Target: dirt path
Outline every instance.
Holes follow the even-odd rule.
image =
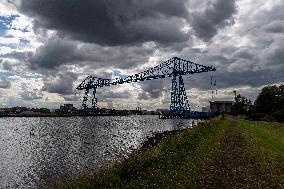
[[[229,124],[226,129],[224,138],[221,142],[221,146],[220,153],[216,158],[214,163],[206,172],[203,188],[224,188],[228,189],[247,188],[271,188],[270,182],[268,178],[263,178],[259,168],[259,164],[255,157],[250,153],[250,143],[244,136],[241,129],[236,126],[238,122],[236,118],[230,116],[229,120]]]

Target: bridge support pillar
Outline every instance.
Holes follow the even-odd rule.
[[[172,80],[172,86],[171,99],[170,112],[174,114],[183,114],[190,111],[190,109],[185,89],[183,80],[181,75],[177,76],[174,76]]]
[[[97,112],[98,109],[97,104],[96,92],[96,88],[93,88],[93,95],[92,104],[92,108],[93,112]]]
[[[85,92],[83,99],[81,108],[84,112],[88,111],[88,103],[87,105],[88,97],[89,89],[86,89]]]

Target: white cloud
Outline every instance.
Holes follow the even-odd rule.
[[[9,3],[5,0],[1,0],[0,5],[0,16],[9,16],[17,14],[17,12],[16,8],[13,4]]]

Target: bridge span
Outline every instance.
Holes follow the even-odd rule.
[[[128,76],[124,78],[108,79],[101,78],[94,76],[89,76],[75,89],[85,91],[84,95],[81,110],[85,111],[89,110],[88,105],[88,95],[91,89],[93,90],[92,107],[92,112],[97,112],[99,109],[97,105],[97,100],[96,96],[97,88],[101,88],[109,86],[135,82],[148,80],[159,79],[168,77],[172,77],[172,83],[171,100],[170,109],[171,117],[179,116],[184,117],[191,116],[195,117],[206,116],[204,113],[192,112],[191,113],[190,108],[184,85],[183,76],[187,75],[212,71],[216,71],[215,67],[201,65],[193,62],[176,57],[174,57],[157,66],[136,74]]]

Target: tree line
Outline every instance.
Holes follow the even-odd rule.
[[[249,119],[254,120],[273,121],[284,122],[284,85],[282,84],[279,86],[274,85],[272,86],[268,86],[264,87],[258,95],[254,103],[249,99],[239,94],[235,96],[235,102],[232,108],[232,113],[235,115],[244,115]]]

